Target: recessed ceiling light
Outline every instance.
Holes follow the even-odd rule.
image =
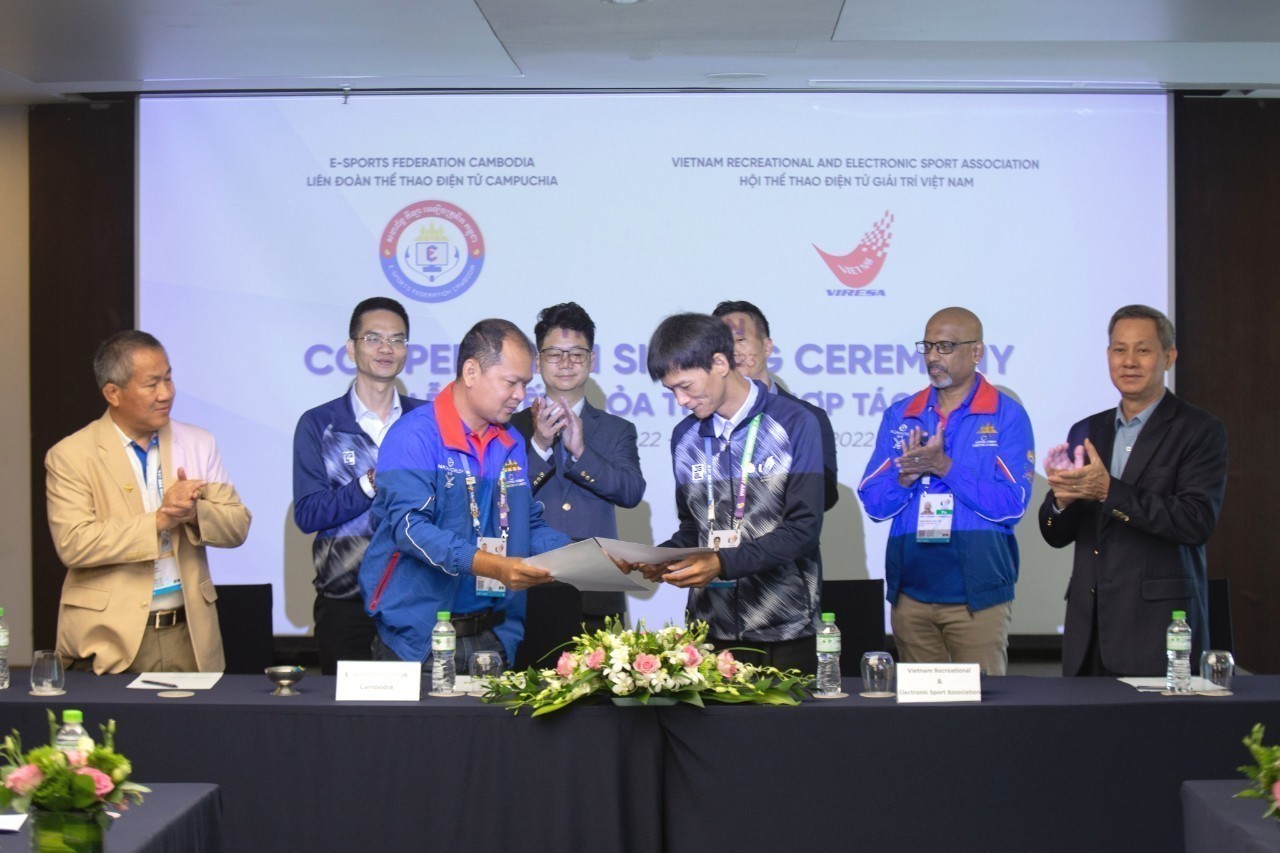
[[[708,79],[727,80],[735,80],[762,79],[767,77],[765,73],[751,72],[716,72],[703,75]]]

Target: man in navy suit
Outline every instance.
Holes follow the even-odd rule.
[[[580,305],[570,302],[549,307],[540,312],[535,329],[539,370],[546,389],[545,397],[535,399],[531,407],[515,414],[510,422],[525,438],[533,494],[544,505],[543,516],[548,525],[578,540],[594,537],[618,538],[615,507],[634,508],[644,496],[645,482],[640,468],[635,427],[632,423],[591,406],[585,398],[586,384],[597,362],[594,350],[595,323]],[[590,627],[609,615],[620,615],[626,611],[625,594],[589,592],[583,594],[583,612]]]
[[[338,398],[303,413],[294,435],[294,520],[303,533],[317,533],[313,545],[316,598],[314,606],[315,634],[323,674],[335,674],[338,660],[369,660],[375,631],[372,619],[365,613],[356,576],[374,528],[369,511],[376,493],[375,468],[383,437],[400,416],[424,402],[399,395],[394,382],[406,363],[409,319],[401,303],[385,297],[372,297],[357,304],[350,319],[346,355],[357,371],[353,385]]]
[[[1227,470],[1226,428],[1216,417],[1178,398],[1164,387],[1165,375],[1177,358],[1173,325],[1163,313],[1144,305],[1130,305],[1117,310],[1110,321],[1108,356],[1111,380],[1121,396],[1119,405],[1078,422],[1071,428],[1067,443],[1051,449],[1044,465],[1051,489],[1039,511],[1040,529],[1045,541],[1056,548],[1075,543],[1073,571],[1068,588],[1063,654],[1063,675],[1152,676],[1165,673],[1165,631],[1174,610],[1185,610],[1193,633],[1193,668],[1208,640],[1205,545],[1216,525],[1225,489]]]

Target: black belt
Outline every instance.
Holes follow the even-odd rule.
[[[498,610],[486,610],[468,614],[453,615],[450,620],[455,629],[457,637],[468,637],[483,633],[496,627],[505,621],[505,612]]]
[[[160,611],[153,611],[149,613],[148,622],[148,627],[159,629],[173,627],[185,621],[185,607],[180,607],[176,609]]]

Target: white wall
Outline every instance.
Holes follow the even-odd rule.
[[[27,108],[23,107],[0,107],[0,301],[5,307],[0,313],[0,436],[0,468],[5,474],[0,503],[0,602],[11,631],[10,662],[26,666],[31,660],[33,630],[32,626],[30,472],[29,329],[29,205]]]

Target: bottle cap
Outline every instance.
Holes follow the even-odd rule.
[[[437,611],[437,621],[448,621],[451,615],[450,611]]]
[[[4,615],[4,609],[1,605],[0,608],[0,617],[1,619]]]
[[[1174,610],[1171,617],[1175,620],[1185,620],[1185,611],[1179,610]]]
[[[823,612],[821,615],[821,621],[825,623],[835,621],[835,617],[834,613],[830,612]]]
[[[83,715],[80,710],[70,709],[65,709],[62,714],[62,719],[64,724],[69,723],[82,723],[83,719]]]

